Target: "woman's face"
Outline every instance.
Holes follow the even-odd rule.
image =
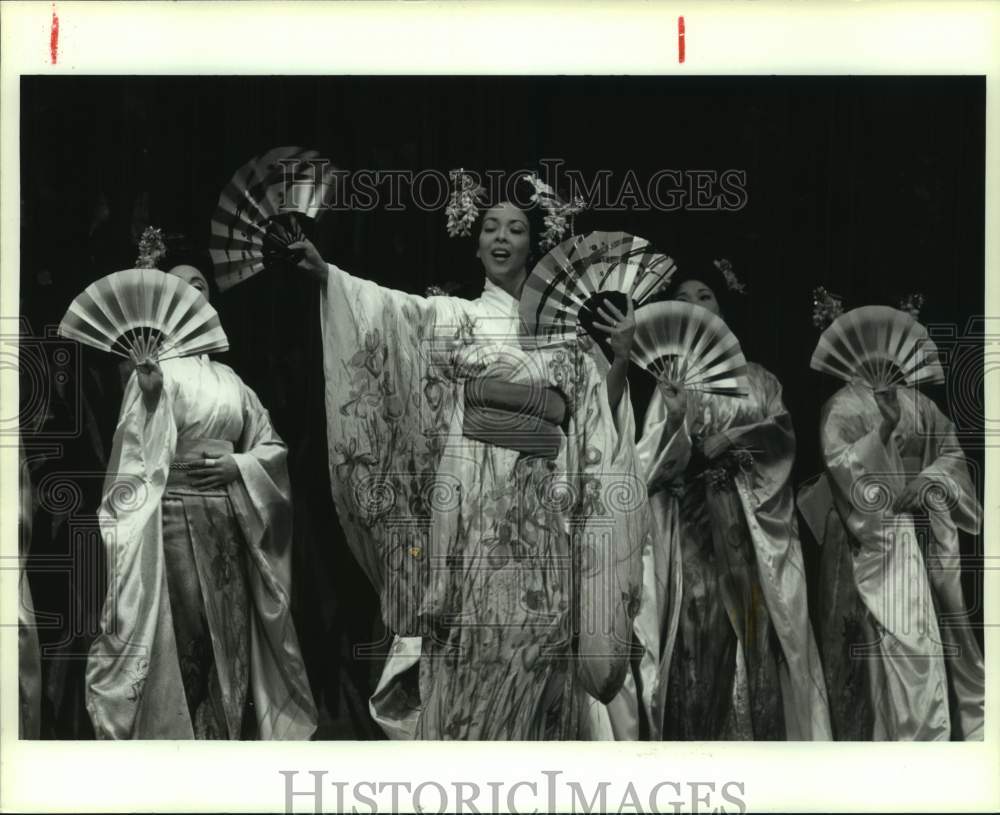
[[[719,304],[712,289],[698,280],[688,280],[679,285],[674,295],[674,299],[690,303],[704,307],[717,316],[721,316]]]
[[[524,212],[510,203],[503,203],[488,210],[484,215],[479,236],[477,254],[484,266],[488,277],[495,282],[509,280],[524,273],[530,249],[530,232],[528,219]]]
[[[209,289],[208,283],[204,275],[195,267],[188,265],[179,265],[170,269],[168,273],[179,277],[199,291],[206,300],[210,300]]]

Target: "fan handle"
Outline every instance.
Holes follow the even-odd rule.
[[[584,301],[578,313],[578,321],[587,333],[599,346],[609,362],[613,361],[614,354],[610,346],[610,339],[608,335],[595,327],[595,322],[604,322],[598,313],[598,309],[603,307],[608,311],[606,307],[609,303],[619,310],[623,314],[628,311],[628,295],[619,291],[609,290],[596,292]]]

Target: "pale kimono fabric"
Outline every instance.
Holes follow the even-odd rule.
[[[789,477],[794,456],[794,437],[778,381],[760,365],[749,364],[750,396],[745,399],[689,392],[687,414],[678,431],[666,439],[667,407],[658,389],[651,400],[637,448],[647,480],[654,525],[654,549],[645,556],[654,566],[644,572],[643,609],[636,627],[644,647],[640,670],[643,687],[643,703],[651,722],[651,738],[662,738],[668,679],[677,634],[684,586],[678,497],[668,487],[678,479],[683,479],[692,453],[692,432],[706,437],[724,431],[737,448],[753,449],[754,464],[750,473],[738,472],[733,478],[756,555],[757,574],[767,610],[784,658],[778,665],[781,700],[788,740],[824,740],[832,738],[823,670],[808,614],[805,574]],[[746,691],[742,643],[736,650],[734,694]],[[747,705],[745,700],[735,700],[734,707]]]
[[[23,446],[19,446],[19,555],[22,561],[18,571],[19,595],[18,615],[19,663],[18,675],[19,685],[19,737],[23,739],[37,739],[40,735],[41,707],[42,690],[40,649],[32,598],[25,562],[30,552],[34,505],[32,485]]]
[[[315,730],[317,718],[289,609],[291,525],[291,509],[285,445],[273,430],[267,413],[254,394],[230,368],[202,357],[166,360],[163,364],[164,389],[155,413],[147,414],[134,373],[126,387],[99,515],[107,553],[109,581],[99,635],[92,645],[87,664],[87,708],[99,738],[194,738],[179,665],[164,564],[161,502],[175,451],[207,438],[233,442],[240,478],[227,486],[228,497],[246,545],[251,614],[249,681],[257,716],[258,736],[264,739],[308,739]],[[220,610],[205,597],[210,631]],[[221,680],[231,666],[220,664],[215,654]]]
[[[641,584],[641,549],[647,530],[644,485],[637,471],[629,413],[619,413],[620,435],[607,402],[607,390],[590,357],[565,344],[525,353],[518,337],[518,301],[489,281],[478,300],[414,296],[376,286],[331,266],[321,305],[331,477],[335,503],[349,546],[379,592],[386,626],[398,635],[371,705],[373,716],[391,738],[508,739],[575,738],[585,734],[588,700],[610,701],[620,689],[628,669],[629,640]],[[512,450],[463,437],[464,379],[483,376],[560,387],[571,405],[566,438],[555,461],[524,457]],[[580,567],[581,550],[590,545],[595,559],[589,569]]]
[[[870,387],[850,383],[833,396],[824,408],[821,420],[821,439],[827,472],[823,480],[802,489],[798,503],[822,545],[850,546],[855,588],[874,622],[877,641],[863,646],[874,724],[873,737],[878,740],[982,740],[985,683],[982,653],[969,625],[962,591],[958,529],[975,535],[981,524],[981,512],[953,426],[932,401],[916,390],[898,389],[901,417],[888,445],[883,445],[877,431],[882,419]],[[896,514],[890,509],[895,498],[917,474],[927,475],[940,489],[927,491],[923,512]],[[848,533],[827,525],[835,515]],[[958,707],[949,708],[949,683]],[[951,618],[952,625],[938,625],[941,614]],[[920,538],[926,539],[926,555],[921,552]]]

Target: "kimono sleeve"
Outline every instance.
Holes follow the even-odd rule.
[[[757,390],[764,408],[764,417],[759,421],[743,425],[730,427],[722,431],[735,447],[749,451],[753,456],[755,464],[752,491],[758,502],[764,504],[779,495],[788,484],[794,461],[796,443],[791,418],[783,402],[781,384],[774,375],[755,365],[756,375],[751,378],[752,386]]]
[[[241,478],[229,485],[229,496],[246,539],[250,564],[249,583],[256,616],[251,639],[251,685],[262,739],[308,739],[315,731],[318,715],[308,682],[290,609],[291,583],[292,507],[287,462],[287,448],[272,426],[269,415],[253,391],[241,382],[241,394],[244,425],[235,458]]]
[[[956,437],[954,425],[930,399],[921,398],[919,406],[929,430],[927,443],[929,447],[926,457],[932,460],[919,474],[932,484],[941,487],[941,492],[926,495],[927,509],[936,514],[947,514],[957,527],[970,534],[978,533],[981,525],[982,511],[969,472],[967,460]]]
[[[172,383],[165,373],[163,391],[153,414],[147,411],[134,373],[126,386],[98,515],[107,558],[108,584],[101,617],[101,631],[91,644],[86,668],[86,705],[98,738],[129,738],[149,725],[151,734],[169,732],[148,724],[157,721],[157,711],[182,709],[185,702],[172,644],[158,640],[161,610],[166,604],[160,504],[176,445],[177,431],[173,415]],[[156,684],[150,694],[143,691],[149,677],[168,677],[168,681]]]
[[[447,429],[456,400],[457,383],[433,375],[431,360],[438,325],[453,327],[465,319],[462,299],[443,297],[426,298],[395,291],[355,277],[331,265],[321,304],[330,477],[334,501],[348,546],[380,595],[386,625],[403,635],[414,625],[422,581],[422,562],[409,554],[424,548],[415,538],[427,516],[421,496],[422,487],[437,469],[441,453],[442,428]],[[391,591],[386,591],[386,572],[392,572]]]
[[[173,415],[173,399],[171,383],[166,375],[160,398],[154,411],[147,411],[134,371],[126,385],[105,479],[100,515],[103,530],[114,529],[117,540],[121,542],[138,539],[157,508],[164,489],[177,442],[177,430]],[[109,539],[105,534],[106,545]]]
[[[860,543],[880,549],[884,534],[884,514],[890,509],[894,495],[898,495],[905,485],[902,465],[896,450],[883,444],[876,425],[864,412],[859,400],[846,389],[834,395],[824,408],[820,427],[821,446],[832,489],[849,533]]]
[[[642,552],[650,531],[645,483],[640,473],[635,451],[633,418],[626,398],[621,401],[614,417],[607,399],[606,383],[595,375],[586,389],[579,392],[583,402],[577,406],[574,441],[581,499],[574,522],[574,553],[579,569],[579,619],[577,633],[577,674],[586,692],[607,705],[622,688],[629,666],[633,622],[639,610],[642,580]]]
[[[646,481],[649,494],[658,492],[683,473],[689,464],[692,451],[692,442],[686,416],[678,427],[674,428],[669,422],[666,403],[658,388],[652,396],[646,415],[642,435],[636,444],[636,448],[640,469]]]
[[[244,425],[237,451],[232,455],[240,471],[241,489],[232,489],[230,497],[251,545],[270,544],[274,549],[267,554],[273,556],[281,584],[287,588],[290,584],[286,554],[291,541],[291,493],[287,464],[287,447],[272,426],[269,414],[252,389],[241,383],[242,412]]]

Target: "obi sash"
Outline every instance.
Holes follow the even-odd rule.
[[[189,473],[194,468],[200,466],[205,458],[214,458],[233,453],[235,445],[230,441],[218,439],[202,439],[182,440],[178,439],[173,461],[170,466],[166,487],[170,489],[175,488],[196,489],[191,482]]]
[[[555,459],[565,437],[564,428],[568,415],[565,398],[555,387],[506,382],[495,378],[480,378],[466,381],[463,436],[485,443],[519,451],[524,455]]]

